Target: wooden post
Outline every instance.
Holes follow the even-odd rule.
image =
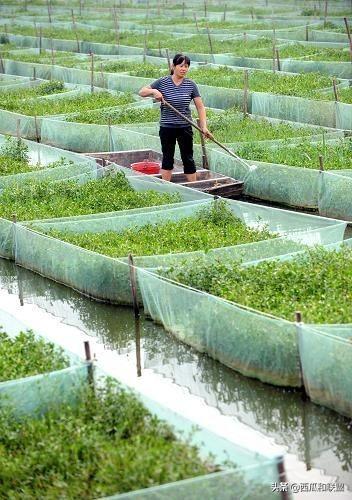
[[[284,463],[284,459],[281,455],[278,459],[277,465],[278,475],[278,482],[281,483],[288,484],[288,480],[286,474]],[[281,499],[284,500],[288,500],[290,497],[290,493],[283,488],[281,491]]]
[[[344,17],[344,21],[348,38],[349,42],[350,57],[351,63],[352,61],[352,42],[350,30],[348,21],[346,17]]]
[[[169,51],[167,47],[166,50],[166,56],[168,67],[169,72],[171,75],[171,64],[169,55]]]
[[[143,63],[146,63],[147,47],[147,29],[145,29],[144,43],[143,58]]]
[[[55,65],[55,56],[53,46],[53,40],[51,37],[51,61],[52,65]]]
[[[103,65],[104,64],[100,63],[100,70],[102,81],[102,85],[101,85],[104,89],[105,87],[105,78],[103,70]]]
[[[93,364],[90,347],[89,341],[84,341],[85,359],[86,357],[87,366],[88,382],[91,387],[94,387],[94,381]]]
[[[139,308],[137,296],[137,285],[136,280],[134,263],[132,254],[128,254],[128,258],[130,277],[130,282],[132,298],[134,314],[137,319],[139,316]]]
[[[339,101],[338,93],[337,88],[336,79],[334,76],[333,81],[333,89],[334,93],[335,101]]]
[[[76,23],[73,9],[71,9],[71,15],[73,27],[76,31],[77,26],[76,28]]]
[[[204,137],[202,133],[200,132],[199,131],[200,135],[201,144],[202,152],[202,165],[203,169],[209,169],[209,163],[206,150]],[[201,120],[197,119],[197,123],[200,128],[200,121]]]
[[[209,27],[207,22],[206,27],[207,33],[209,44],[210,50],[210,54],[211,52],[213,62],[215,62],[213,50],[213,48],[210,32]]]
[[[327,21],[328,5],[328,0],[325,0],[324,15],[324,27],[326,27]]]
[[[46,3],[47,3],[47,7],[48,15],[49,23],[51,24],[52,21],[51,16],[51,11],[50,0],[47,0]]]
[[[141,366],[141,342],[140,325],[140,321],[139,317],[135,317],[135,332],[136,352],[136,359],[137,377],[141,377],[142,373]]]
[[[147,0],[146,11],[146,20],[148,20],[149,16],[149,0]]]
[[[280,60],[279,51],[280,50],[276,49],[275,50],[277,65],[277,70],[280,71],[281,71],[281,65]]]
[[[80,45],[78,36],[77,31],[75,31],[75,35],[77,46],[77,52],[80,53]]]
[[[299,340],[299,336],[301,331],[301,327],[303,322],[302,319],[302,315],[300,311],[296,311],[294,316],[295,320],[296,326],[297,339]],[[299,356],[299,363],[301,375],[303,383],[303,399],[307,399],[307,397],[304,384],[303,370],[301,360],[300,354]]]
[[[42,54],[42,28],[40,25],[39,32],[39,54]]]
[[[307,24],[305,28],[305,40],[308,41],[309,41],[309,25]]]
[[[12,221],[15,225],[17,222],[17,214],[15,213],[13,214],[12,215]]]
[[[253,23],[254,20],[254,10],[252,6],[251,11],[251,19]]]
[[[112,121],[110,116],[109,115],[108,122],[108,148],[110,152],[112,148],[112,142],[111,131],[111,127]]]
[[[323,172],[324,170],[324,164],[323,155],[319,155],[319,168],[320,172]]]
[[[91,64],[90,78],[91,88],[91,93],[95,92],[94,91],[94,53],[92,52],[90,52]]]
[[[183,2],[182,5],[182,16],[184,19],[185,15],[185,2]]]
[[[0,53],[0,71],[3,75],[5,73],[5,69],[3,60],[1,52]]]
[[[198,34],[199,32],[199,28],[198,24],[197,17],[196,13],[194,11],[194,18],[196,26],[197,32]]]
[[[245,70],[244,71],[244,85],[243,104],[243,112],[245,118],[248,114],[248,96],[249,84],[248,86],[249,78],[249,73],[247,69]]]
[[[33,24],[34,24],[35,35],[38,39],[38,32],[36,23],[34,20]]]
[[[275,67],[276,49],[276,42],[275,29],[273,29],[272,47],[272,51],[273,65],[272,63],[273,69],[273,73],[275,73]]]
[[[36,69],[37,68],[33,67],[33,80],[36,80]]]
[[[38,126],[37,117],[35,114],[34,116],[35,131],[36,135],[36,142],[39,143],[40,141],[39,129]]]
[[[224,7],[223,18],[223,22],[227,21],[226,20],[227,2],[226,4],[225,2]]]
[[[119,47],[120,41],[120,34],[118,18],[116,8],[116,6],[112,9],[114,22],[115,30],[116,43]]]
[[[162,57],[161,47],[161,43],[159,39],[158,43],[159,53],[159,57]]]
[[[207,0],[204,0],[204,16],[206,19],[207,15]]]

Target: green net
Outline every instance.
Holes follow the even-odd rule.
[[[352,185],[352,170],[342,170],[340,171],[328,171],[320,172],[319,177],[319,195],[318,202],[320,214],[327,217],[333,217],[351,221],[352,217],[351,191]]]
[[[351,377],[352,355],[352,325],[310,325],[300,324],[299,328],[299,346],[304,382],[307,393],[313,402],[326,406],[348,417],[352,417],[352,388],[350,383]]]

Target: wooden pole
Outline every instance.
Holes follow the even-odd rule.
[[[249,73],[247,69],[245,70],[244,71],[244,85],[243,104],[243,112],[245,118],[248,114],[248,97],[249,83],[248,85],[249,79]]]
[[[116,43],[119,47],[120,39],[120,34],[118,18],[117,13],[116,6],[114,6],[113,10],[112,8],[114,23],[115,29],[115,33]]]
[[[326,27],[327,22],[328,6],[328,0],[325,0],[324,15],[324,27]]]
[[[204,0],[204,15],[206,19],[207,16],[207,0]]]
[[[77,26],[76,25],[76,23],[73,9],[71,9],[71,15],[73,27],[76,31]]]
[[[144,43],[143,58],[143,63],[146,63],[147,47],[147,28],[145,31],[144,39]]]
[[[40,25],[39,32],[39,54],[42,54],[42,28]]]
[[[273,67],[273,73],[275,73],[275,68],[276,50],[276,37],[275,30],[273,27],[272,49]]]
[[[103,65],[104,64],[100,63],[100,70],[102,82],[101,85],[104,89],[105,87],[105,78],[103,70]]]
[[[251,19],[253,23],[254,20],[254,10],[252,6],[251,11]]]
[[[337,89],[336,78],[333,78],[333,89],[334,93],[335,101],[339,101],[338,93]]]
[[[182,16],[184,19],[185,15],[185,2],[183,2],[182,5]]]
[[[226,2],[224,5],[223,20],[224,23],[226,20],[227,4]]]
[[[158,43],[159,55],[159,57],[162,57],[161,47],[161,43],[159,39]]]
[[[77,46],[77,52],[80,53],[80,44],[78,36],[77,31],[75,31],[75,35]]]
[[[33,67],[33,80],[36,80],[36,69],[37,68]]]
[[[36,142],[39,143],[40,141],[39,129],[38,126],[37,117],[35,114],[34,116],[35,131],[36,135]]]
[[[53,46],[53,40],[51,37],[51,61],[53,66],[55,63],[55,56]]]
[[[202,152],[202,165],[203,169],[209,169],[209,163],[206,150],[204,136],[200,131],[200,137]],[[200,121],[201,120],[197,119],[197,123],[200,128]]]
[[[208,39],[210,50],[210,54],[211,52],[213,62],[215,62],[214,57],[212,41],[208,24],[206,24],[206,27]]]
[[[81,19],[82,13],[83,1],[81,0],[79,2],[79,15]]]
[[[84,341],[85,359],[86,357],[87,366],[88,382],[91,387],[94,387],[94,380],[93,365],[89,341]]]
[[[49,23],[51,24],[52,21],[51,16],[51,11],[50,0],[47,0],[47,7],[48,15]]]
[[[110,152],[112,148],[112,141],[111,132],[111,128],[112,120],[110,116],[109,115],[108,122],[108,147]]]
[[[281,71],[281,65],[280,61],[279,50],[277,49],[275,49],[276,59],[277,63],[277,67],[278,71]]]
[[[308,23],[305,28],[305,40],[308,41],[309,41],[309,28]]]
[[[3,60],[1,52],[0,53],[0,71],[3,75],[5,73],[5,69]]]
[[[344,17],[344,21],[348,38],[349,42],[350,57],[351,63],[352,61],[352,42],[350,30],[348,21],[346,17]]]
[[[135,315],[135,333],[136,353],[136,359],[137,377],[141,377],[142,373],[141,364],[141,339],[140,326],[140,322],[139,315],[137,318]]]
[[[197,16],[195,12],[194,15],[195,24],[196,24],[197,33],[199,33],[199,28],[197,18]]]
[[[15,225],[17,222],[17,214],[15,213],[13,214],[12,215],[12,221]]]
[[[36,38],[38,38],[38,31],[37,26],[35,21],[33,22],[34,26],[35,34]]]
[[[277,465],[278,475],[278,482],[281,483],[288,484],[284,463],[284,459],[281,455],[278,459]],[[281,499],[283,500],[287,500],[291,497],[289,491],[285,491],[285,488],[282,488],[281,493]]]
[[[324,164],[323,155],[319,155],[319,169],[322,173],[324,170]]]
[[[128,254],[128,258],[130,277],[130,281],[131,291],[132,297],[133,307],[135,318],[139,318],[139,308],[137,296],[137,285],[136,280],[134,263],[132,254]]]
[[[169,55],[169,51],[167,47],[166,50],[166,56],[168,67],[169,72],[171,75],[171,64]]]

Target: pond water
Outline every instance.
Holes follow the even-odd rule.
[[[0,306],[26,323],[45,331],[49,337],[60,342],[66,348],[80,351],[82,339],[90,338],[99,362],[111,368],[110,372],[122,380],[189,417],[227,437],[232,436],[253,448],[282,451],[286,453],[285,459],[287,474],[292,482],[336,482],[345,484],[345,493],[334,493],[333,498],[352,498],[352,434],[350,421],[327,409],[313,404],[305,399],[301,391],[277,388],[242,376],[208,357],[181,343],[159,326],[142,317],[140,321],[140,342],[136,342],[136,327],[132,309],[102,304],[89,299],[70,289],[17,266],[11,262],[0,259]],[[301,493],[301,498],[322,498],[322,493]]]

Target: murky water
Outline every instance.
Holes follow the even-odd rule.
[[[179,391],[180,407],[188,405],[191,397],[196,411],[206,419],[210,419],[215,408],[222,418],[229,419],[234,429],[246,430],[248,440],[268,447],[283,446],[287,453],[286,464],[289,477],[298,482],[329,482],[336,480],[352,490],[352,441],[351,422],[329,410],[311,403],[305,399],[300,391],[276,388],[242,376],[204,355],[179,342],[161,328],[150,321],[142,318],[141,323],[140,361],[142,374],[140,380],[163,388],[167,405],[167,394]],[[29,310],[46,327],[52,318],[60,319],[58,332],[67,347],[75,342],[74,335],[67,336],[65,325],[70,325],[94,339],[100,347],[99,357],[114,355],[113,363],[121,368],[121,374],[126,373],[137,378],[135,324],[131,309],[102,304],[84,297],[72,290],[17,266],[0,258],[0,299],[2,305],[15,302],[18,315],[25,317]],[[334,494],[334,498],[352,498],[352,494],[346,490],[344,494]],[[304,498],[319,498],[319,494],[315,496],[304,494]]]

